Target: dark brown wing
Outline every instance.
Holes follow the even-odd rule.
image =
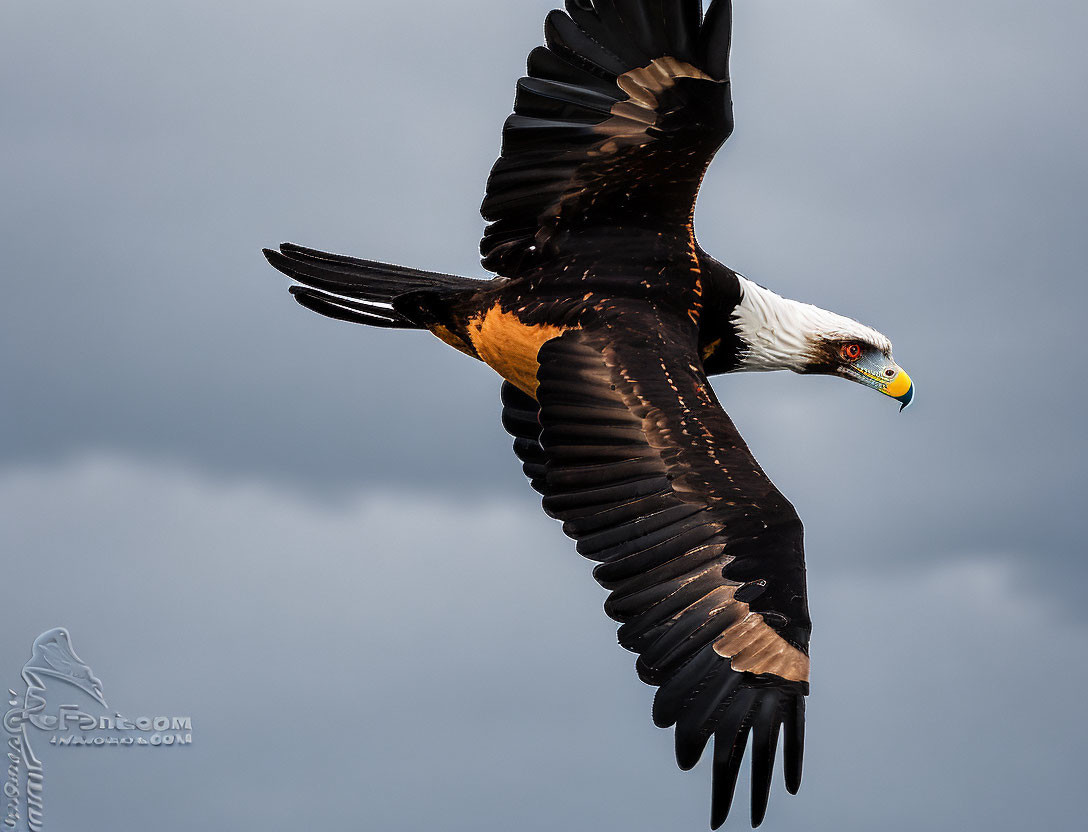
[[[647,230],[684,240],[691,238],[691,219],[698,187],[714,154],[731,133],[733,124],[728,68],[731,22],[730,0],[714,0],[704,19],[698,0],[567,0],[566,13],[554,10],[545,21],[546,45],[530,53],[527,76],[519,81],[514,109],[504,128],[502,153],[489,178],[481,214],[490,222],[480,246],[485,267],[504,276],[516,276],[562,252],[570,236],[610,235],[627,228]]]
[[[540,349],[538,402],[508,384],[503,387],[504,424],[516,438],[515,449],[549,513],[561,521],[582,555],[599,562],[593,575],[610,592],[605,611],[620,624],[619,643],[640,655],[635,666],[642,681],[659,687],[652,710],[655,724],[676,727],[676,756],[681,769],[694,767],[711,735],[715,737],[712,824],[716,829],[727,816],[749,732],[753,737],[752,820],[758,826],[765,813],[779,731],[785,727],[785,780],[791,793],[800,786],[810,623],[807,610],[801,524],[792,506],[765,476],[715,397],[699,365],[690,328],[661,317],[650,306],[623,311],[622,323],[588,331],[570,331]]]

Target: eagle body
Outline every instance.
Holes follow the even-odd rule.
[[[609,250],[588,249],[585,254],[539,267],[532,273],[514,278],[501,278],[472,287],[439,293],[428,291],[402,296],[393,303],[395,310],[419,323],[446,343],[491,366],[507,381],[532,396],[536,388],[537,353],[545,342],[569,330],[593,329],[623,307],[633,323],[640,307],[682,321],[689,337],[694,339],[707,375],[738,370],[745,350],[732,317],[742,297],[739,275],[699,250],[679,258],[664,246],[643,246],[644,240],[636,234],[622,257],[617,257]]]
[[[734,372],[779,370],[837,375],[909,404],[914,384],[892,359],[888,338],[852,319],[777,295],[706,255],[696,240],[693,219],[698,188],[714,154],[734,130],[729,61],[732,13],[730,0],[713,0],[704,13],[700,0],[569,0],[545,19],[545,44],[529,55],[481,210],[488,224],[481,242],[482,263],[495,277],[479,280],[370,261],[287,244],[264,253],[272,265],[299,283],[290,289],[301,305],[333,318],[383,328],[427,330],[453,348],[492,367],[502,378],[502,420],[531,485],[584,557],[596,562],[592,575],[610,593],[604,611],[619,624],[619,643],[636,654],[639,679],[657,688],[652,714],[655,725],[674,728],[677,763],[685,770],[694,766],[713,739],[711,826],[717,829],[729,815],[741,762],[751,744],[751,821],[757,827],[765,816],[780,736],[786,789],[795,794],[801,782],[805,698],[809,691],[809,619],[801,519],[764,473],[710,387],[709,376]]]

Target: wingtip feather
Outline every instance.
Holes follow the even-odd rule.
[[[804,721],[805,701],[803,696],[796,696],[786,712],[784,726],[784,749],[783,747],[785,785],[788,792],[793,795],[797,794],[801,786],[803,767],[804,737],[805,719]]]
[[[751,780],[751,820],[753,828],[760,826],[766,815],[771,787],[774,764],[782,717],[781,698],[777,691],[769,690],[762,693],[761,702],[753,727],[752,771]]]

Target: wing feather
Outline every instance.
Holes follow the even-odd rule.
[[[545,19],[545,45],[529,54],[527,76],[518,82],[513,113],[504,126],[501,155],[492,171],[481,210],[489,225],[480,246],[486,268],[512,278],[570,250],[573,240],[615,235],[627,228],[650,228],[681,252],[687,252],[695,198],[707,164],[732,131],[732,110],[728,71],[730,0],[715,0],[704,21],[698,0],[567,0],[566,11],[554,10]]]
[[[753,750],[752,819],[757,826],[765,814],[778,737],[785,733],[784,770],[788,790],[799,787],[803,744],[804,698],[808,690],[808,620],[800,523],[792,507],[767,479],[719,404],[700,369],[692,329],[647,305],[633,306],[589,329],[570,331],[541,347],[536,400],[505,384],[503,398],[519,458],[532,460],[534,481],[549,514],[562,521],[581,554],[600,563],[592,574],[610,593],[605,609],[619,624],[620,645],[638,654],[636,669],[642,680],[657,687],[652,716],[658,726],[675,726],[676,760],[684,770],[696,764],[712,736],[715,745],[712,821],[716,829],[728,813],[740,763],[750,738]]]

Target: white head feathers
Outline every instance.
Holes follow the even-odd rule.
[[[891,350],[891,342],[879,332],[854,320],[811,305],[787,299],[739,275],[742,297],[732,315],[731,321],[748,349],[739,366],[740,371],[766,371],[786,369],[801,373],[818,355],[815,347],[825,340],[855,340],[872,346],[889,355]]]

